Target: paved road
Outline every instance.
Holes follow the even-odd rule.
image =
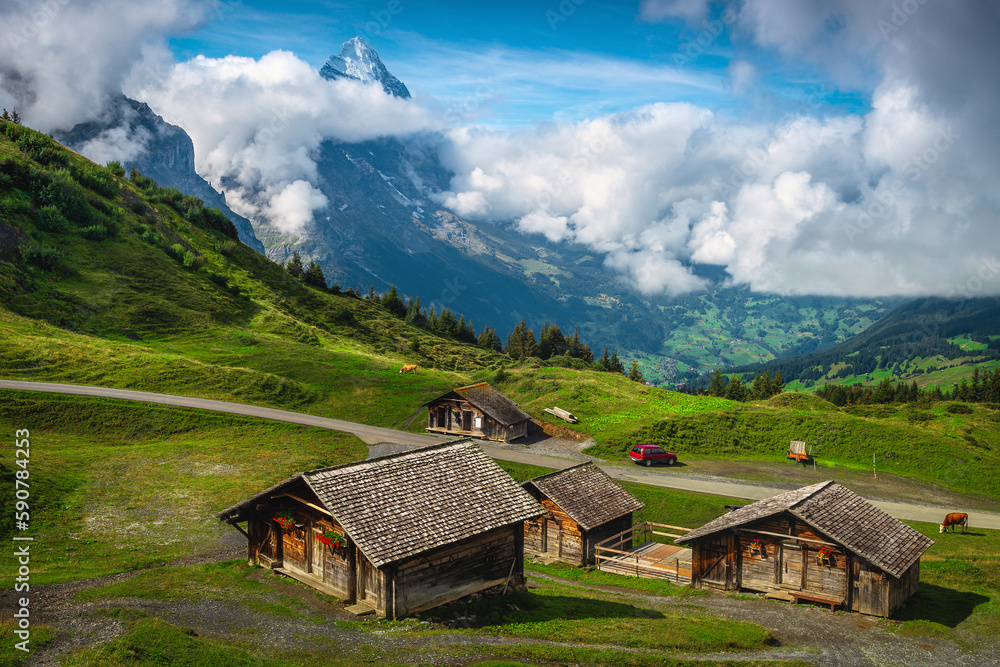
[[[390,443],[419,447],[445,442],[442,438],[275,409],[214,400],[193,398],[140,391],[51,383],[0,380],[0,389],[47,392],[141,401],[167,405],[232,413],[330,429],[354,434],[367,444]],[[599,466],[614,478],[668,488],[725,496],[753,501],[773,496],[788,490],[748,484],[733,483],[723,479],[711,480],[675,476],[667,469],[635,469],[606,464]],[[1000,514],[957,508],[944,508],[874,500],[869,501],[896,518],[934,523],[940,521],[947,512],[966,511],[969,515],[969,526],[1000,530]],[[492,458],[558,469],[570,467],[580,462],[525,451],[513,450],[479,442]]]
[[[443,442],[447,439],[355,423],[346,421],[269,408],[222,401],[139,391],[53,383],[0,380],[0,389],[9,389],[78,395],[157,403],[166,405],[232,413],[330,429],[354,434],[367,444],[390,442],[415,446],[426,446]]]

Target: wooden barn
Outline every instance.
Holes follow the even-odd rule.
[[[523,522],[543,515],[544,509],[473,442],[457,441],[345,465],[299,473],[218,514],[220,519],[237,527],[247,536],[249,561],[276,570],[348,602],[370,607],[380,616],[398,619],[500,584],[523,584]],[[236,524],[247,523],[246,531]]]
[[[428,432],[451,435],[468,436],[489,440],[508,442],[527,435],[528,424],[531,418],[512,401],[487,383],[483,382],[455,389],[425,404],[428,409]]]
[[[744,589],[767,592],[796,601],[806,600],[887,618],[902,606],[919,588],[919,559],[933,541],[897,520],[838,483],[827,481],[795,490],[733,510],[678,539],[678,543],[690,543],[692,550],[692,585],[699,588]]]
[[[548,511],[545,516],[524,522],[524,548],[526,554],[547,555],[573,565],[579,566],[594,563],[596,544],[632,528],[632,514],[645,506],[594,464],[590,462],[535,478],[521,485]]]

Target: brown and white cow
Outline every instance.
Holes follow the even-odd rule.
[[[399,373],[405,373],[410,372],[415,374],[417,369],[417,364],[405,364],[400,368]]]
[[[939,532],[944,533],[948,527],[951,527],[953,533],[955,526],[962,526],[962,532],[965,532],[968,522],[968,515],[965,513],[950,513],[946,515],[943,523],[939,527]]]

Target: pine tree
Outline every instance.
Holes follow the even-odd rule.
[[[419,327],[423,327],[427,324],[427,320],[422,311],[419,297],[412,298],[408,304],[405,319],[406,323]]]
[[[554,356],[562,356],[567,352],[568,348],[567,342],[561,330],[554,324],[551,325],[546,322],[542,327],[538,345],[538,356],[543,359],[548,359]]]
[[[573,337],[567,341],[567,350],[571,357],[581,359],[587,363],[592,363],[594,358],[592,350],[580,340],[578,328],[574,332]]]
[[[645,383],[645,380],[642,374],[636,361],[633,361],[630,369],[628,375],[628,379],[635,382],[641,383]]]
[[[310,260],[308,267],[304,273],[304,279],[305,283],[318,288],[326,289],[327,285],[326,280],[321,267],[314,260]]]
[[[466,321],[463,314],[460,318],[456,328],[458,338],[463,341],[474,344],[477,342],[477,338],[474,328],[471,323]]]
[[[523,318],[520,323],[512,330],[508,337],[507,344],[504,349],[504,352],[513,358],[519,360],[538,355],[538,351],[533,330],[528,329],[526,322]]]
[[[482,349],[498,352],[502,352],[502,342],[497,332],[488,326],[486,326],[480,334],[477,341],[478,346]]]
[[[285,266],[286,271],[295,278],[301,278],[303,275],[303,265],[299,251],[294,251],[292,257],[287,262]]]
[[[722,397],[725,395],[725,385],[723,381],[723,375],[721,369],[716,368],[711,374],[706,392],[709,396]]]
[[[607,347],[605,347],[602,357],[596,362],[597,370],[608,372],[610,371],[610,364],[609,351]]]
[[[611,372],[623,374],[625,373],[625,369],[618,356],[617,352],[613,352],[609,361],[609,369]]]
[[[747,397],[747,390],[739,375],[734,374],[729,378],[729,382],[726,386],[724,395],[726,399],[743,402]]]
[[[887,377],[880,382],[876,388],[872,396],[872,401],[877,404],[884,404],[891,403],[895,396],[895,392],[892,385],[891,380]]]
[[[438,330],[439,332],[449,336],[455,336],[457,332],[457,327],[458,323],[450,309],[444,307],[438,319]]]
[[[980,369],[976,366],[973,370],[969,390],[969,400],[975,402],[981,401],[981,382]]]
[[[399,295],[394,285],[391,285],[389,290],[381,296],[381,305],[387,310],[398,317],[405,317],[406,313],[406,306],[402,299]]]

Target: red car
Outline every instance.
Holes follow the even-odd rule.
[[[629,457],[637,464],[649,466],[655,463],[664,463],[667,465],[673,465],[677,460],[676,454],[666,451],[660,446],[649,444],[643,444],[641,445],[635,445],[629,452]]]

